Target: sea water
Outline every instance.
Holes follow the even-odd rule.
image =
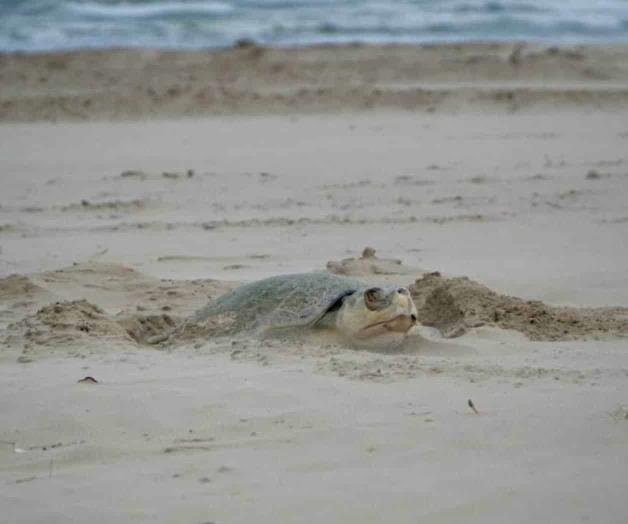
[[[230,46],[242,39],[270,45],[289,46],[320,43],[374,42],[378,43],[525,40],[557,42],[607,42],[628,40],[628,0],[278,0],[0,0],[0,51],[25,51],[125,47],[200,48]]]

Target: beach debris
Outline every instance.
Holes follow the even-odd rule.
[[[136,170],[130,169],[131,170],[126,170],[120,173],[120,177],[123,178],[129,178],[133,177],[142,178],[146,178],[147,174],[144,172],[140,170]]]
[[[174,453],[190,451],[211,451],[212,447],[208,446],[192,445],[180,445],[178,446],[171,446],[164,448],[163,453],[167,454]]]
[[[233,264],[229,265],[223,266],[223,270],[237,270],[247,268],[248,266],[241,264]]]
[[[590,169],[587,173],[585,177],[588,180],[599,180],[604,178],[608,178],[612,176],[610,173],[604,173],[594,169]]]
[[[516,43],[508,57],[508,61],[511,65],[516,66],[520,64],[522,60],[522,54],[524,49],[526,45],[522,42]]]
[[[615,409],[611,412],[609,413],[615,422],[624,421],[628,421],[628,405],[620,405]]]
[[[474,404],[472,400],[470,398],[467,403],[469,407],[477,416],[479,413]]]
[[[0,444],[3,444],[8,445],[12,447],[14,452],[17,453],[24,453],[28,452],[24,449],[17,447],[17,443],[13,441],[6,441],[2,440],[1,442],[0,440]]]
[[[261,182],[266,182],[277,179],[278,177],[279,176],[266,172],[261,172],[258,174]]]
[[[31,477],[27,477],[14,480],[16,484],[20,484],[32,481],[37,479],[37,477],[35,476],[29,476]]]
[[[247,38],[241,38],[237,40],[236,40],[233,46],[235,48],[249,48],[257,46],[257,44],[253,39]]]
[[[94,377],[90,376],[87,376],[83,378],[78,380],[78,383],[93,384],[98,384],[99,382]]]

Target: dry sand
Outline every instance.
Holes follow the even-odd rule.
[[[166,523],[385,522],[626,522],[628,440],[628,47],[467,46],[314,48],[282,51],[249,46],[215,53],[109,52],[0,56],[0,368],[0,522],[162,522]],[[167,331],[208,301],[241,283],[274,274],[322,270],[410,286],[424,324],[402,353],[353,351],[325,338],[231,340],[191,337],[150,346],[146,341]],[[99,383],[77,382],[88,375]]]

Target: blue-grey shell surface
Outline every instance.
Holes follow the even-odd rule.
[[[243,285],[214,300],[195,314],[192,320],[197,323],[210,321],[214,318],[230,317],[229,333],[246,332],[257,332],[269,329],[284,328],[313,325],[341,298],[365,287],[363,283],[354,279],[323,272],[316,272],[303,274],[281,275]]]

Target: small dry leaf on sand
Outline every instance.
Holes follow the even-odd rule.
[[[97,384],[99,383],[98,380],[91,376],[87,376],[83,378],[78,380],[78,383],[91,384]]]

